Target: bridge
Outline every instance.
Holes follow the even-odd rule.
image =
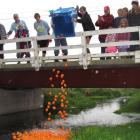
[[[112,88],[131,87],[136,88],[140,87],[140,50],[132,52],[128,52],[108,53],[100,54],[92,53],[88,54],[85,48],[97,48],[109,46],[130,45],[140,45],[140,39],[135,41],[130,41],[103,43],[86,44],[85,37],[91,35],[94,37],[96,35],[116,33],[135,32],[139,32],[140,36],[140,27],[130,27],[126,28],[112,29],[100,30],[96,31],[80,32],[76,33],[76,37],[81,37],[81,44],[77,45],[71,45],[60,47],[38,48],[37,43],[38,40],[50,39],[54,39],[54,36],[49,35],[45,36],[34,37],[30,37],[18,39],[14,39],[0,40],[0,43],[8,43],[23,42],[32,41],[32,48],[24,49],[12,50],[14,49],[8,50],[0,51],[0,54],[11,54],[19,52],[28,52],[32,53],[31,58],[8,58],[0,59],[0,88],[44,88],[50,87],[50,83],[49,78],[52,74],[52,68],[58,69],[65,74],[65,80],[67,81],[68,87],[103,87],[107,88],[111,87]],[[80,48],[83,52],[77,55],[59,56],[49,56],[43,57],[38,54],[44,50],[48,52],[54,50],[65,49],[66,48],[75,50]],[[102,57],[116,57],[116,59],[99,60]],[[67,59],[69,62],[54,62],[55,59],[60,59],[58,60]],[[59,83],[56,80],[55,87],[60,87]],[[128,56],[125,58],[121,59],[122,56]],[[26,64],[27,61],[30,61],[30,64]],[[16,63],[20,61],[20,65]]]

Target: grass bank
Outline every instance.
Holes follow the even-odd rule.
[[[127,101],[126,103],[122,104],[121,109],[116,112],[119,113],[124,113],[122,112],[126,113],[124,112],[128,113],[126,112],[131,113],[140,113],[140,94],[138,91],[137,94],[132,95]]]
[[[74,129],[72,134],[71,140],[140,140],[140,123],[131,123],[133,124],[128,124],[120,126],[111,127],[101,126],[96,126],[80,128],[75,130]]]
[[[97,102],[104,101],[102,100],[110,99],[122,96],[128,96],[134,93],[135,91],[135,90],[125,89],[126,90],[122,89],[103,89],[87,88],[69,88],[68,90],[68,94],[67,98],[69,102],[69,104],[68,113],[73,114],[79,113],[82,109],[83,110],[95,107]],[[44,93],[45,97],[44,103],[45,105],[48,100],[47,94],[50,90],[54,95],[62,91],[59,89],[44,89]]]

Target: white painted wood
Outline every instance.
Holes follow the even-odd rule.
[[[31,61],[32,67],[35,67],[36,70],[39,70],[40,66],[41,68],[42,60],[44,60],[47,62],[48,60],[63,59],[69,59],[67,60],[74,59],[78,61],[79,61],[80,65],[83,65],[83,68],[86,69],[90,63],[91,58],[110,57],[131,56],[135,56],[135,63],[140,63],[140,52],[138,51],[134,52],[114,53],[94,54],[87,54],[86,48],[106,47],[112,46],[133,45],[140,45],[140,27],[138,26],[135,27],[131,27],[114,29],[108,29],[95,31],[79,32],[76,33],[76,37],[80,37],[81,39],[81,44],[75,45],[71,45],[59,47],[51,47],[45,48],[47,47],[42,48],[38,48],[37,44],[37,40],[53,39],[56,38],[52,35],[49,35],[33,37],[22,38],[12,39],[0,40],[0,44],[4,43],[9,43],[24,42],[31,41],[33,45],[33,47],[28,49],[8,50],[6,50],[0,51],[0,54],[8,54],[20,52],[31,52],[33,53],[33,57],[31,58],[17,58],[19,59],[13,58],[9,59],[3,58],[5,59],[0,59],[0,68],[4,61],[5,63],[12,62],[18,62],[18,61],[22,62]],[[124,33],[126,32],[139,32],[139,40],[135,41],[111,42],[107,43],[91,44],[86,44],[86,40],[85,37],[91,35],[111,34],[112,33]],[[61,56],[49,56],[43,57],[43,58],[39,56],[39,52],[41,52],[45,50],[48,51],[65,49],[67,46],[67,49],[80,49],[82,50],[82,54],[75,55]]]

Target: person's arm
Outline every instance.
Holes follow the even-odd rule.
[[[34,24],[34,28],[37,32],[36,22]]]
[[[104,22],[100,19],[103,19],[103,16],[99,16],[98,14],[98,19],[95,24],[95,25],[99,27],[104,25]]]
[[[86,15],[81,18],[82,19],[77,19],[78,24],[79,23],[88,24],[92,22],[92,21],[91,17],[87,14]]]
[[[9,37],[11,35],[14,29],[13,24],[12,24],[8,33],[7,34]]]
[[[18,38],[18,30],[15,35],[15,38]]]

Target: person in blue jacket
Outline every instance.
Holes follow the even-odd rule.
[[[21,21],[18,14],[14,14],[13,16],[15,23],[14,21],[11,25],[11,27],[8,33],[7,34],[9,37],[11,35],[13,31],[14,31],[16,35],[17,30],[19,29],[19,25],[22,24],[23,28],[28,31],[28,35],[29,37],[29,32],[28,28],[26,24],[22,19]],[[19,49],[19,42],[16,43],[16,48]],[[17,52],[17,58],[20,58],[21,57],[19,52],[18,54]],[[30,42],[29,44],[31,45]]]

